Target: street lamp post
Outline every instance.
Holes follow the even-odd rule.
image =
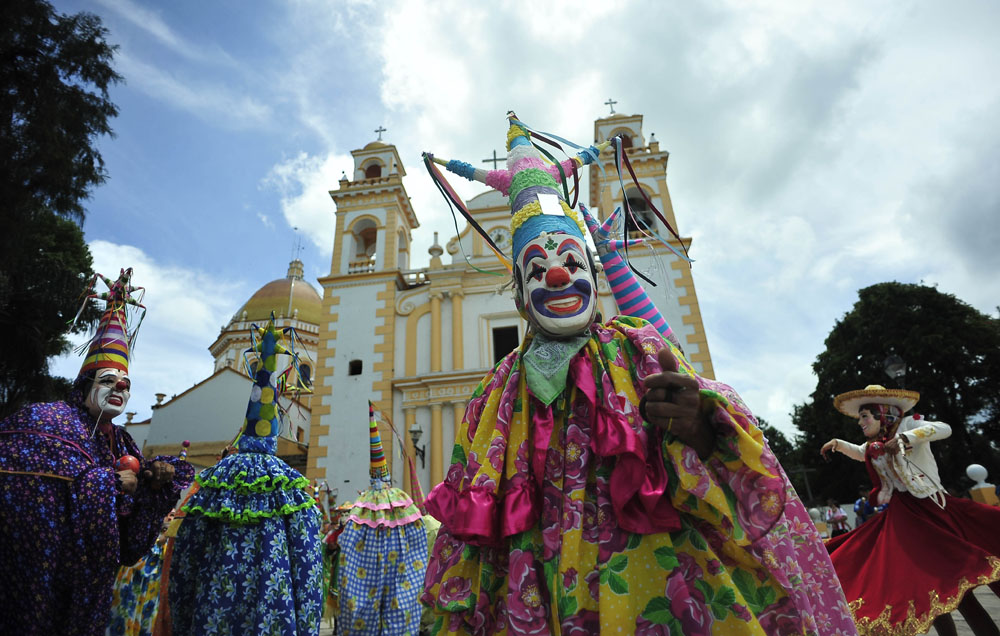
[[[422,470],[425,466],[426,444],[423,447],[416,445],[422,435],[422,431],[416,424],[409,432],[412,441],[415,454],[420,460]]]
[[[899,356],[895,354],[891,354],[885,358],[883,365],[886,374],[893,379],[898,388],[905,389],[905,378],[907,371],[907,366],[904,360]]]

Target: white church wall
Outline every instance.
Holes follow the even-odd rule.
[[[320,436],[317,445],[327,449],[327,456],[319,458],[317,464],[320,469],[325,471],[327,481],[332,488],[339,488],[342,499],[353,499],[357,491],[367,488],[369,483],[368,401],[374,398],[371,391],[372,384],[381,379],[381,374],[374,371],[375,362],[381,362],[381,353],[376,357],[375,346],[384,339],[375,335],[375,329],[385,321],[374,313],[383,304],[376,296],[384,286],[380,281],[368,285],[334,288],[331,293],[340,298],[340,304],[332,306],[333,313],[339,314],[339,320],[331,325],[338,337],[329,344],[336,352],[325,361],[326,366],[332,366],[333,374],[322,379],[332,389],[331,394],[322,397],[322,403],[330,408],[330,413],[323,415],[320,420],[321,424],[329,426],[329,434]],[[350,360],[361,360],[362,372],[358,375],[349,375]]]
[[[251,387],[250,379],[232,370],[223,371],[182,395],[154,409],[146,441],[147,445],[176,444],[185,439],[193,443],[233,439],[239,431],[244,420]]]

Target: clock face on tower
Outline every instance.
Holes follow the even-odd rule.
[[[492,229],[488,232],[489,236],[500,249],[506,251],[511,247],[511,234],[509,229],[505,227],[500,226]]]

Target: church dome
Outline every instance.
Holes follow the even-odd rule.
[[[322,303],[321,297],[313,287],[303,279],[303,263],[296,259],[291,262],[286,277],[269,282],[254,293],[246,303],[236,312],[235,319],[250,321],[267,321],[273,310],[275,317],[293,317],[298,309],[297,319],[309,323],[319,325]]]

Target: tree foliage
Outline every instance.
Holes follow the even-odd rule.
[[[5,88],[0,94],[0,184],[5,208],[20,216],[51,212],[81,221],[84,217],[83,202],[93,187],[107,179],[103,159],[95,143],[100,136],[113,134],[109,122],[118,112],[108,95],[108,88],[122,79],[110,65],[116,48],[106,42],[107,33],[97,15],[84,13],[68,16],[57,14],[49,3],[39,0],[7,0],[0,11],[0,84]]]
[[[1000,437],[1000,320],[984,314],[954,297],[927,286],[891,282],[860,289],[858,302],[834,327],[813,367],[818,382],[809,402],[796,406],[792,415],[803,445],[802,462],[816,469],[817,498],[833,497],[840,501],[853,499],[860,484],[870,484],[863,464],[836,453],[828,464],[818,455],[820,446],[833,437],[860,443],[864,440],[856,421],[837,412],[832,405],[835,395],[875,384],[892,387],[894,382],[884,373],[884,361],[891,353],[901,356],[906,363],[905,388],[921,393],[915,411],[928,419],[948,423],[952,428],[951,438],[932,443],[944,487],[959,492],[972,485],[964,473],[968,463],[982,463],[995,478],[1000,470],[1000,450],[996,442]]]
[[[10,412],[25,401],[52,399],[65,387],[65,381],[48,376],[48,357],[65,352],[69,323],[82,303],[84,290],[92,274],[92,259],[79,226],[85,217],[83,203],[93,188],[107,179],[103,160],[96,144],[101,135],[111,135],[110,120],[118,113],[108,94],[109,87],[122,79],[110,65],[116,48],[106,42],[107,33],[97,16],[86,13],[67,16],[56,13],[51,4],[41,0],[10,0],[0,5],[0,176],[0,255],[0,330],[7,344],[0,360],[0,416]],[[77,329],[84,329],[95,314],[91,308]]]

